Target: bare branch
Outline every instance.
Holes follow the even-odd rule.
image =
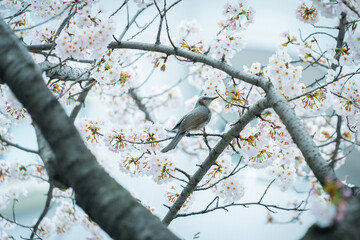
[[[76,203],[113,238],[134,239],[136,235],[138,239],[179,239],[146,209],[139,203],[100,166],[96,159],[86,147],[80,135],[60,104],[49,91],[42,78],[42,74],[37,64],[35,64],[23,45],[4,21],[0,19],[0,79],[7,84],[17,98],[29,112],[33,120],[38,126],[54,153],[58,180],[66,186],[74,189],[76,193]],[[137,224],[128,224],[135,221]],[[115,203],[117,207],[113,208]]]
[[[48,194],[47,192],[47,197],[44,208],[39,218],[35,224],[33,228],[33,230],[30,237],[31,240],[34,239],[36,233],[41,222],[47,214],[49,210],[51,201],[52,199],[53,186],[51,183],[49,186]]]
[[[247,203],[234,203],[218,206],[212,207],[214,208],[205,209],[201,211],[194,212],[181,214],[177,214],[175,218],[181,217],[185,217],[197,215],[204,214],[212,212],[216,210],[223,210],[228,211],[227,208],[232,207],[239,206],[246,207],[254,205],[256,206],[260,206],[265,208],[269,211],[273,213],[275,213],[274,209],[285,211],[307,211],[307,209],[302,209],[300,208],[303,203],[303,202],[296,206],[291,208],[282,207],[275,205],[259,203],[260,202],[251,202]],[[209,204],[211,205],[214,201],[215,199]]]
[[[6,144],[6,145],[14,147],[19,149],[30,153],[39,154],[39,152],[34,150],[23,147],[17,144],[11,142],[11,141],[4,139],[0,134],[0,141]]]

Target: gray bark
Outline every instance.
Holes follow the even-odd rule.
[[[174,235],[161,222],[140,204],[121,186],[115,180],[109,176],[97,162],[95,158],[85,146],[80,136],[69,117],[68,117],[59,103],[50,92],[44,83],[40,69],[33,61],[28,53],[26,48],[12,32],[5,22],[0,18],[0,79],[8,85],[18,99],[29,112],[33,120],[38,126],[56,157],[55,168],[57,172],[58,180],[67,187],[71,187],[75,190],[77,204],[114,239],[179,239]]]
[[[280,117],[294,141],[301,151],[307,163],[323,187],[329,179],[335,182],[339,181],[333,169],[325,161],[320,154],[319,150],[293,110],[287,102],[285,98],[281,95],[267,79],[247,74],[221,61],[218,61],[206,55],[199,54],[186,50],[158,44],[151,44],[135,42],[124,42],[113,42],[108,45],[109,48],[116,48],[135,49],[139,50],[160,52],[169,55],[174,55],[188,59],[194,62],[200,62],[221,70],[233,77],[262,88],[266,93],[266,97],[270,105]],[[348,211],[344,220],[332,227],[321,231],[316,227],[312,227],[304,239],[326,239],[322,236],[332,237],[328,239],[359,239],[359,233],[357,225],[359,221],[360,204],[357,202],[360,197],[360,192],[358,187],[352,188],[354,197],[349,203]],[[49,44],[47,45],[27,46],[30,51],[48,50],[53,46]],[[174,212],[168,213],[172,216],[164,218],[164,222],[168,224],[175,215]],[[184,191],[188,191],[186,188]]]

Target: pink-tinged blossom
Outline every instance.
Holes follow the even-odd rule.
[[[353,55],[349,53],[350,54],[345,54],[340,57],[339,60],[339,64],[342,66],[353,66],[354,64],[353,60],[354,61]]]
[[[204,68],[201,74],[203,79],[205,80],[204,84],[203,89],[208,96],[218,96],[218,93],[223,95],[224,93],[225,95],[225,87],[223,79],[226,77],[225,73],[221,71],[211,68]]]
[[[332,103],[332,108],[341,116],[347,119],[348,126],[350,127],[352,131],[359,131],[360,109],[359,111],[360,103],[360,94],[359,89],[360,85],[358,80],[356,76],[354,76],[349,78],[343,77],[345,73],[339,74],[332,70],[329,70],[326,79],[329,84],[327,87],[327,97],[331,99]],[[339,75],[339,79],[335,78]]]
[[[337,2],[335,2],[328,0],[312,0],[313,3],[316,9],[320,11],[321,15],[328,18],[333,18],[338,16],[341,11],[341,10],[338,5]]]
[[[46,25],[42,25],[35,29],[35,35],[33,40],[32,41],[33,44],[48,43],[50,43],[54,41],[55,34],[57,30],[57,28],[55,24],[44,24]]]
[[[244,45],[242,37],[242,34],[238,33],[234,33],[233,35],[221,35],[213,41],[213,43],[210,49],[210,51],[216,59],[224,59],[225,56],[226,58],[227,59],[231,59],[235,54],[243,49]]]
[[[177,27],[179,38],[185,38],[193,34],[200,32],[201,28],[201,27],[200,23],[196,20],[190,20],[192,21],[186,20],[182,20],[178,26]]]
[[[99,93],[105,92],[109,95],[120,95],[127,92],[129,88],[134,87],[137,83],[138,75],[136,69],[128,68],[125,69],[120,66],[119,60],[121,57],[118,51],[109,51],[102,57],[101,61],[96,64],[91,71],[92,76],[96,79],[98,84],[95,86],[95,90]]]
[[[162,149],[164,145],[162,142],[157,142],[162,139],[166,138],[166,132],[162,125],[159,123],[155,123],[147,122],[140,126],[139,127],[137,133],[138,139],[143,143],[148,143],[146,144],[140,144],[139,148],[145,151],[150,150],[155,151],[160,150]]]
[[[310,210],[315,217],[316,218],[316,222],[318,226],[323,228],[328,227],[332,225],[335,219],[337,212],[336,206],[332,203],[321,198],[321,197],[314,195],[310,200]]]
[[[0,234],[0,240],[10,240],[15,239],[10,235],[8,235],[5,231],[1,231]]]

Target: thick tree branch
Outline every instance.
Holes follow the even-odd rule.
[[[188,184],[183,190],[180,195],[170,209],[166,216],[164,217],[163,222],[168,225],[176,216],[183,204],[192,192],[194,191],[198,184],[218,158],[232,140],[233,138],[237,137],[242,129],[252,120],[257,116],[260,115],[263,110],[269,107],[268,103],[266,99],[262,99],[248,109],[250,110],[243,115],[242,115],[238,122],[227,132],[223,136],[222,138],[211,151],[208,156],[196,172],[190,179]]]
[[[222,61],[219,61],[208,56],[199,54],[182,49],[174,49],[173,47],[156,44],[151,44],[131,42],[111,42],[108,47],[111,48],[126,48],[160,52],[170,55],[175,55],[189,59],[194,62],[200,62],[208,65],[223,71],[232,77],[260,87],[265,91],[270,105],[280,117],[295,142],[301,151],[311,169],[321,184],[324,186],[329,179],[337,182],[337,178],[333,169],[326,164],[314,142],[287,101],[274,87],[267,79],[245,73],[229,65]]]
[[[124,48],[161,52],[170,55],[175,55],[189,59],[195,62],[200,62],[221,70],[233,77],[263,88],[267,95],[267,98],[271,107],[273,107],[276,112],[280,117],[295,142],[301,151],[311,169],[318,180],[324,186],[329,179],[336,181],[338,180],[332,168],[328,166],[320,154],[319,150],[303,126],[293,110],[282,95],[275,89],[273,85],[264,78],[247,74],[221,61],[216,60],[208,56],[195,53],[185,50],[157,44],[151,44],[132,42],[111,42],[108,47],[111,48]]]
[[[46,61],[39,64],[39,65],[46,75],[48,77],[51,79],[59,79],[63,81],[87,81],[92,80],[90,72],[90,68],[81,69],[79,68],[73,68],[69,66],[56,64],[57,63],[53,63]]]
[[[26,49],[3,20],[0,20],[0,79],[8,85],[18,99],[26,108],[48,142],[56,157],[56,168],[60,181],[65,185],[74,189],[76,193],[77,204],[114,239],[178,239],[161,222],[133,198],[130,194],[105,172],[103,168],[98,164],[95,158],[85,146],[79,134],[59,103],[50,92],[43,81],[41,71],[31,58]]]

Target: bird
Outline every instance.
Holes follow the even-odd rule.
[[[162,153],[165,153],[175,148],[182,138],[190,131],[195,130],[199,130],[205,127],[209,122],[211,118],[211,111],[208,107],[212,101],[219,97],[213,97],[201,96],[197,101],[194,109],[189,112],[180,119],[172,130],[177,130],[176,134],[172,140],[166,147],[161,150]]]

